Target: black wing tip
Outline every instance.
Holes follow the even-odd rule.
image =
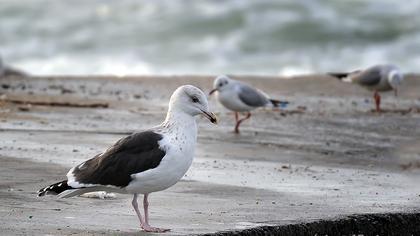
[[[39,190],[38,189],[37,196],[40,197],[47,195],[47,193],[51,192],[49,190],[50,187],[51,189],[51,186],[49,186],[44,188],[43,188]]]
[[[329,76],[334,77],[341,80],[342,79],[348,76],[351,73],[343,72],[330,72],[326,74]]]
[[[39,197],[46,196],[44,195],[50,194],[57,195],[62,192],[69,189],[71,189],[73,188],[67,185],[67,181],[66,180],[64,181],[58,182],[38,190],[37,195]]]
[[[269,99],[270,102],[275,106],[284,106],[289,104],[289,101],[282,101],[284,100],[280,101],[280,100]]]

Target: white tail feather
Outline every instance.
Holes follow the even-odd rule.
[[[352,83],[354,82],[352,81],[351,77],[346,77],[342,79],[343,82]]]

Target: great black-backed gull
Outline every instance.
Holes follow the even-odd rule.
[[[150,193],[164,190],[178,182],[184,175],[192,163],[197,135],[196,115],[202,114],[213,123],[217,123],[216,116],[209,111],[207,98],[201,90],[191,85],[186,85],[178,88],[171,96],[166,118],[162,124],[143,132],[139,132],[123,138],[118,141],[104,152],[72,168],[67,174],[67,179],[38,190],[38,195],[57,194],[61,197],[66,198],[94,191],[104,191],[133,194],[132,204],[137,214],[142,230],[150,232],[164,232],[169,230],[149,226],[148,197]],[[137,200],[138,194],[144,194],[144,219],[139,210]]]

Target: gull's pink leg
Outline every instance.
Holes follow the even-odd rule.
[[[235,120],[236,124],[235,122],[235,127],[234,131],[235,133],[239,133],[239,124],[240,124],[239,120],[239,116],[238,112],[235,112]]]
[[[381,101],[381,97],[377,91],[375,91],[374,96],[375,103],[376,107],[376,112],[380,112],[381,111],[380,106]]]
[[[144,210],[145,216],[145,221],[147,225],[149,221],[149,214],[148,209],[149,205],[148,198],[148,194],[144,194],[143,203]]]
[[[242,122],[250,118],[251,117],[251,113],[249,112],[248,112],[246,117],[240,120],[239,122]]]
[[[142,227],[146,232],[153,232],[160,233],[170,231],[170,229],[165,229],[161,228],[151,227],[149,224],[149,214],[148,209],[149,205],[148,200],[148,194],[144,194],[143,204],[145,217],[145,221]]]
[[[136,213],[140,222],[140,225],[142,229],[144,224],[145,223],[138,208],[137,195],[138,194],[134,194],[133,200],[132,201],[132,205],[135,210]]]
[[[249,112],[248,112],[246,117],[243,118],[237,121],[234,132],[237,133],[239,133],[239,125],[244,121],[250,118],[251,117],[251,113]]]

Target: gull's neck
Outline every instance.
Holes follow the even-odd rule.
[[[164,121],[161,125],[162,129],[166,129],[170,132],[181,132],[184,130],[188,130],[189,133],[192,133],[196,135],[197,132],[196,121],[194,117],[182,111],[170,109],[167,113],[166,119]]]

